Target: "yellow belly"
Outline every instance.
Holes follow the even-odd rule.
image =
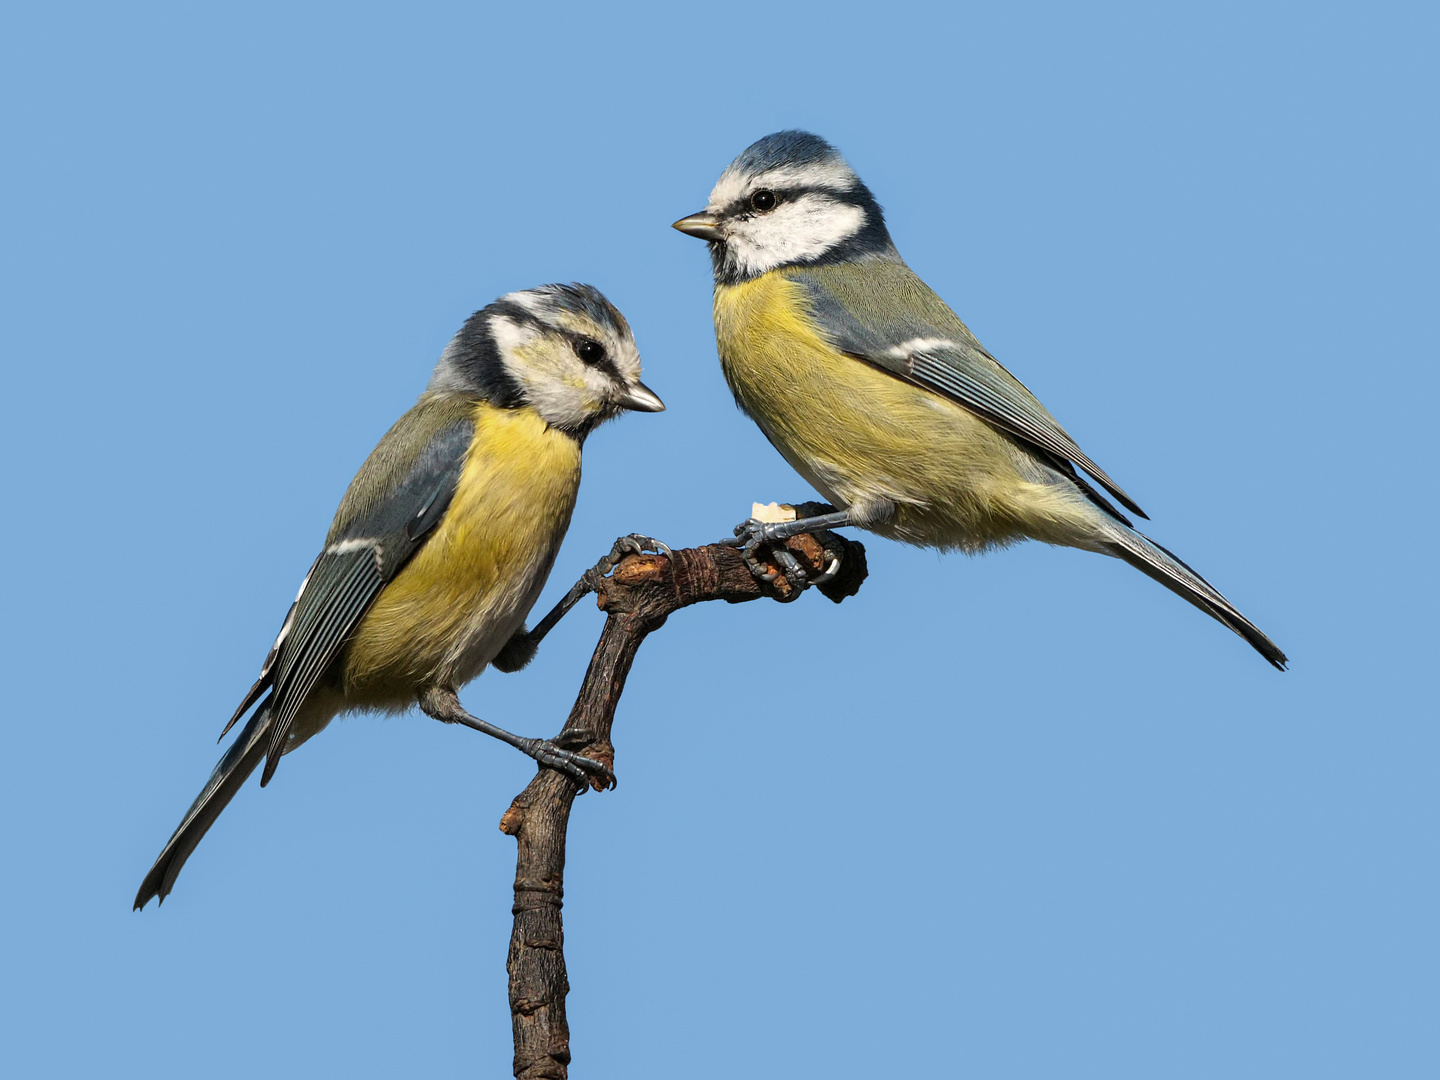
[[[539,595],[569,523],[580,479],[581,448],[574,439],[549,427],[532,412],[478,404],[474,415],[475,433],[455,494],[441,524],[373,604],[348,646],[343,667],[344,693],[351,708],[403,708],[413,704],[416,688],[428,685],[459,686],[476,676],[520,626]]]
[[[1073,493],[1048,482],[1010,438],[955,403],[839,352],[815,330],[803,287],[774,272],[743,284],[715,289],[714,316],[722,370],[740,405],[799,473],[835,505],[860,509],[883,498],[896,504],[895,518],[873,528],[878,533],[922,545],[976,551],[1029,536],[1057,543],[1072,543],[1088,512]]]

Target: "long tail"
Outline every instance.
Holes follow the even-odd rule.
[[[212,824],[264,757],[271,723],[270,703],[268,699],[255,712],[238,737],[218,762],[206,784],[185,815],[141,885],[133,907],[139,911],[153,896],[163,903],[184,864]]]
[[[1137,531],[1116,525],[1108,531],[1113,540],[1104,546],[1107,551],[1143,572],[1238,634],[1276,668],[1283,671],[1288,661],[1286,655],[1270,639],[1245,617],[1217,590],[1178,557]]]

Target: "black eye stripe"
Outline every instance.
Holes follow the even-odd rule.
[[[728,213],[738,215],[758,212],[752,202],[754,196],[761,191],[770,191],[776,198],[776,206],[795,201],[806,194],[819,194],[840,203],[864,207],[869,205],[871,201],[864,190],[860,188],[844,190],[822,185],[806,185],[792,188],[771,188],[759,189],[740,199],[730,206]]]
[[[607,349],[599,342],[592,338],[581,336],[572,338],[572,347],[579,359],[588,366],[597,370],[617,382],[623,383],[625,380]],[[588,360],[585,354],[585,346],[594,346],[600,352]]]

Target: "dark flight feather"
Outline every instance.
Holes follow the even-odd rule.
[[[1122,505],[1144,519],[1147,515],[1071,438],[1028,389],[987,352],[954,313],[898,257],[870,259],[858,281],[842,268],[819,266],[785,271],[788,276],[806,289],[815,319],[836,349],[906,381],[952,400],[1000,429],[1053,456],[1075,463],[1098,481]],[[906,301],[893,307],[877,308],[874,297],[894,294]]]
[[[348,638],[380,592],[411,559],[442,519],[453,497],[474,435],[473,400],[428,396],[415,407],[428,412],[429,423],[416,425],[410,413],[386,434],[362,470],[369,482],[362,491],[353,482],[335,518],[324,551],[313,565],[257,678],[226,727],[226,732],[254,705],[256,710],[224,755],[141,885],[134,904],[138,909],[154,896],[163,900],[195,846],[255,768],[269,755],[262,783],[269,781],[300,708],[343,651]]]
[[[392,480],[382,497],[357,506],[348,495],[329,537],[327,549],[316,562],[295,606],[294,622],[280,642],[274,672],[275,697],[274,716],[261,783],[264,787],[274,774],[295,719],[313,690],[342,652],[349,637],[384,588],[421,547],[426,537],[441,521],[457,486],[474,430],[472,420],[466,419],[450,424],[434,435],[404,471],[391,467]],[[384,439],[371,456],[384,468],[387,445]],[[351,505],[357,510],[342,524],[339,519]]]
[[[1285,653],[1205,579],[1171,552],[1138,531],[1116,529],[1116,542],[1109,545],[1110,553],[1126,562],[1237,633],[1278,670],[1285,671],[1288,660]]]
[[[271,716],[268,698],[256,711],[235,741],[222,756],[204,787],[184,816],[139,888],[133,907],[139,911],[152,897],[164,902],[185,862],[218,816],[264,757]]]

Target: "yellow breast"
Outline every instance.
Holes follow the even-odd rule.
[[[532,410],[498,408],[481,402],[474,411],[475,432],[454,497],[440,525],[376,601],[348,646],[344,677],[347,699],[361,707],[404,707],[413,701],[416,686],[432,683],[460,685],[478,673],[520,626],[543,586],[573,511],[581,472],[581,447],[576,440],[547,426]]]
[[[1010,439],[963,407],[836,350],[816,326],[804,288],[776,271],[740,285],[716,287],[714,302],[715,327],[723,372],[737,400],[791,465],[833,504],[854,508],[881,498],[896,504],[896,518],[874,531],[914,543],[977,550],[1030,535],[1044,539],[1070,534],[1076,514],[1085,512],[1067,492],[1021,474],[1027,460]]]

